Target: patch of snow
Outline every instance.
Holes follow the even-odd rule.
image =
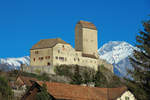
[[[9,69],[7,70],[12,69],[19,69],[22,63],[23,64],[29,65],[30,61],[30,57],[28,56],[24,56],[26,57],[12,58],[7,58],[3,59],[5,58],[0,58],[0,64],[3,65],[7,65]]]
[[[126,71],[127,68],[131,68],[132,67],[129,61],[129,58],[127,57],[132,56],[134,48],[135,49],[136,49],[135,47],[128,43],[124,41],[111,41],[105,44],[98,50],[100,57],[100,59],[103,59],[107,61],[108,63],[113,64],[114,68],[115,75],[116,74],[120,76],[125,76],[127,72]]]

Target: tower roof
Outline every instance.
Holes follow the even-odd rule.
[[[58,43],[67,44],[69,43],[67,43],[63,40],[59,38],[54,38],[56,39],[43,39],[39,41],[39,42],[32,46],[31,50],[36,49],[49,48],[50,48],[56,45]]]
[[[85,21],[80,20],[77,24],[80,24],[83,28],[87,28],[97,30],[95,25],[93,23]]]

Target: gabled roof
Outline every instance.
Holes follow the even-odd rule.
[[[90,22],[84,21],[80,20],[82,21],[80,21],[76,24],[80,24],[83,28],[87,28],[97,30],[95,25],[94,24]]]
[[[20,78],[22,80],[23,84],[22,85],[24,84],[28,86],[32,86],[31,80],[32,81],[39,81],[37,79],[29,77],[19,76],[16,78]],[[20,85],[21,85],[21,84],[20,83]]]
[[[54,38],[56,39],[43,39],[39,41],[39,42],[32,46],[31,50],[36,49],[50,48],[51,48],[57,44],[58,43],[67,44],[65,41],[59,38]]]
[[[92,87],[76,85],[65,84],[61,83],[47,82],[43,82],[39,81],[37,82],[41,87],[43,83],[47,85],[47,89],[50,94],[55,98],[57,99],[61,99],[78,100],[114,100],[122,95],[127,89],[126,87],[112,88],[102,88]]]

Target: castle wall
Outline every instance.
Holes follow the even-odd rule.
[[[30,50],[30,65],[33,66],[48,66],[52,65],[53,59],[53,53],[52,55],[53,51],[52,48],[44,48],[42,49]]]
[[[75,64],[73,65],[77,64],[77,65],[90,67],[96,69],[97,69],[97,65],[98,65],[97,59],[95,59],[87,57],[82,57],[82,52],[77,51],[69,45],[62,44],[58,44],[54,47],[53,48],[53,66],[64,64],[69,65]]]
[[[108,63],[104,60],[102,59],[98,59],[98,65],[104,65],[104,67],[111,71],[113,74],[113,65]]]
[[[75,50],[78,51],[83,51],[83,41],[82,43],[83,39],[82,28],[80,24],[77,24],[75,28]]]
[[[83,34],[83,38],[82,36],[83,40],[83,53],[89,54],[93,54],[92,55],[94,54],[95,56],[97,53],[98,48],[96,47],[98,46],[97,43],[97,30],[90,29],[86,28],[82,28]]]
[[[57,44],[57,45],[53,47],[53,66],[63,64],[68,64],[66,65],[71,64],[75,63],[73,61],[73,59],[74,55],[75,57],[75,52],[74,48],[73,48],[68,44]]]
[[[22,67],[22,71],[32,73],[38,74],[45,73],[52,74],[56,74],[54,72],[54,68],[51,64],[51,66],[29,66],[23,65]]]
[[[54,73],[50,70],[53,70],[56,65],[63,65],[61,64],[70,65],[77,65],[89,67],[93,68],[97,71],[98,61],[99,60],[87,57],[83,57],[82,54],[83,53],[79,51],[75,51],[75,50],[72,46],[68,44],[63,44],[59,43],[57,44],[52,48],[38,49],[29,51],[31,52],[31,59],[30,66],[28,67],[24,67],[23,70],[28,72],[35,73],[39,73],[43,72],[50,73]],[[49,62],[52,64],[49,66],[47,66],[48,61]],[[50,56],[50,59],[49,59],[45,57]],[[39,58],[43,57],[43,59],[39,59]],[[37,52],[38,50],[38,54]]]

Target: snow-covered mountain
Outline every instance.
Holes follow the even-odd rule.
[[[127,74],[126,69],[128,68],[132,68],[132,66],[129,61],[129,58],[127,57],[132,56],[133,50],[135,49],[137,49],[128,43],[124,41],[111,41],[105,44],[98,50],[99,52],[100,58],[106,60],[108,63],[113,64],[114,68],[114,73],[119,76],[125,76]]]
[[[15,69],[19,69],[22,63],[23,64],[29,65],[30,59],[30,57],[28,56],[24,56],[26,57],[12,58],[7,58],[3,59],[5,58],[0,58],[0,69],[3,70],[7,71],[10,70]]]

